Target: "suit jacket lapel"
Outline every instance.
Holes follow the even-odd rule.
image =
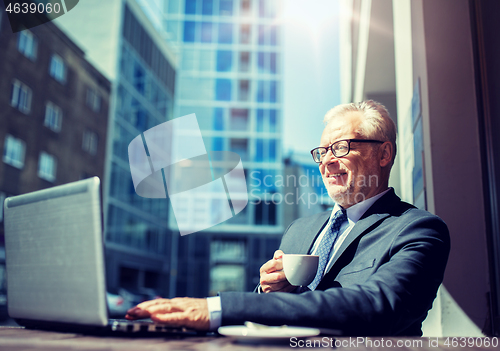
[[[399,202],[401,200],[395,194],[392,188],[388,193],[383,196],[374,203],[354,226],[341,245],[339,249],[335,254],[333,259],[326,269],[329,271],[345,251],[359,236],[363,235],[368,231],[376,224],[389,216],[388,210],[393,206],[395,202]]]
[[[379,214],[374,214],[369,217],[364,219],[360,219],[355,225],[345,239],[341,245],[339,249],[335,254],[331,264],[327,268],[328,272],[338,259],[344,252],[351,243],[355,241],[358,237],[364,234],[373,226],[378,222],[389,216],[388,214],[381,215]]]

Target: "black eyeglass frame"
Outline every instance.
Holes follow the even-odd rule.
[[[353,142],[377,143],[384,143],[384,141],[367,139],[344,139],[336,141],[327,147],[318,147],[311,150],[310,152],[312,156],[314,161],[319,164],[321,164],[322,160],[317,161],[315,157],[314,156],[314,152],[319,149],[326,149],[325,156],[328,152],[329,149],[335,157],[338,158],[344,157],[348,155],[351,149],[350,145],[352,141]],[[333,146],[341,142],[347,142],[347,151],[344,155],[338,156],[336,154],[334,150],[333,151]]]

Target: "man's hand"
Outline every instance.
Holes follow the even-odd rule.
[[[283,269],[282,261],[283,251],[277,250],[274,254],[274,258],[270,260],[260,267],[260,282],[261,288],[265,293],[274,292],[289,292],[296,288],[288,282],[285,276]]]
[[[174,298],[172,299],[157,299],[144,302],[129,310],[125,318],[131,320],[135,319],[150,318],[156,323],[164,324],[175,327],[186,327],[198,330],[208,330],[210,326],[209,313],[208,307],[206,299],[194,298]]]

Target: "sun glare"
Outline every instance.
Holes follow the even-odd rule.
[[[283,22],[285,26],[290,26],[297,27],[308,32],[313,41],[318,41],[320,36],[323,35],[328,34],[326,30],[331,24],[332,22],[337,20],[338,4],[338,0],[285,0],[283,3],[284,7],[283,12]]]

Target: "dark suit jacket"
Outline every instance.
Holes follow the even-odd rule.
[[[241,324],[248,320],[269,325],[295,325],[339,329],[346,335],[383,335],[388,336],[421,335],[421,324],[431,306],[442,280],[450,248],[449,235],[446,224],[438,217],[401,201],[392,189],[373,204],[355,225],[334,257],[334,264],[322,280],[315,291],[307,291],[299,294],[285,293],[272,293],[264,294],[233,292],[221,292],[222,325]],[[289,226],[283,237],[280,248],[286,253],[308,253],[316,237],[327,223],[330,211],[313,216],[297,220]]]

